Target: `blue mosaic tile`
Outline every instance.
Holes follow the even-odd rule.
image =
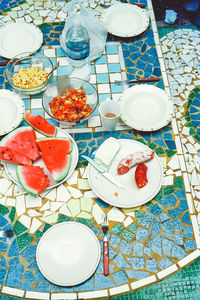
[[[106,64],[107,63],[107,59],[106,55],[103,55],[94,62],[97,64]]]
[[[94,290],[94,276],[93,276],[87,280],[81,284],[80,284],[76,286],[75,286],[74,290],[77,291],[90,291]]]
[[[184,237],[191,238],[193,237],[193,231],[192,227],[186,226],[184,228],[183,235]]]
[[[99,264],[96,270],[96,274],[103,274],[104,270],[104,266],[103,262],[99,262]],[[109,259],[110,257],[110,250],[109,252]]]
[[[3,228],[8,222],[4,217],[0,215],[0,227]]]
[[[8,247],[8,244],[4,242],[0,241],[0,252],[6,252]]]
[[[162,212],[162,210],[156,203],[150,210],[151,213],[156,216],[160,215]]]
[[[120,247],[120,251],[125,254],[128,255],[130,255],[131,251],[133,247],[133,246],[123,240],[121,240]]]
[[[161,224],[162,228],[166,235],[171,234],[175,233],[174,232],[174,225],[172,220],[168,220],[166,221]]]
[[[74,291],[73,287],[67,287],[61,286],[60,290],[62,291],[60,292],[73,292]]]
[[[145,258],[141,257],[130,257],[132,258],[128,258],[128,261],[131,263],[133,270],[144,269],[145,267]]]
[[[114,287],[114,284],[110,278],[103,275],[95,275],[95,288],[96,290],[105,288]]]
[[[176,206],[177,201],[173,194],[168,196],[167,196],[163,198],[163,199],[159,201],[159,203],[166,207],[171,206]]]
[[[96,198],[94,200],[99,206],[104,208],[107,209],[108,208],[108,204],[101,200],[102,199]]]
[[[180,260],[181,259],[187,255],[187,253],[179,246],[175,244],[173,247],[171,255],[173,257],[175,257]]]
[[[175,208],[171,210],[168,210],[168,213],[171,218],[174,218],[182,214],[181,213],[181,212],[179,208]]]
[[[144,254],[145,254],[149,256],[153,255],[151,253],[151,249],[147,247],[144,247]]]
[[[157,263],[155,258],[151,259],[148,259],[146,262],[146,270],[152,272],[158,272],[157,267]]]
[[[0,268],[0,284],[3,284],[7,273],[7,270],[2,268]]]
[[[118,49],[117,45],[106,45],[106,50],[107,54],[117,54],[118,53]]]
[[[159,217],[161,222],[163,222],[169,219],[168,215],[166,214],[168,213],[163,212],[165,213],[162,213]]]
[[[19,257],[15,257],[15,258],[10,259],[8,263],[8,265],[17,265],[21,262],[19,262]]]
[[[148,274],[150,273],[143,271],[137,271],[127,270],[126,273],[127,273],[129,278],[140,279],[142,279],[150,275]]]
[[[149,212],[147,213],[146,213],[141,222],[141,226],[142,225],[146,227],[149,228],[152,222],[153,217],[152,216]]]
[[[160,268],[160,269],[164,269],[168,267],[174,263],[167,257],[166,256],[163,260],[162,259],[158,265]]]
[[[38,270],[38,266],[36,262],[36,260],[35,260],[27,267],[30,269]]]
[[[120,252],[113,260],[113,261],[118,267],[119,268],[130,268],[130,266],[124,258]]]
[[[38,281],[46,281],[46,279],[39,270],[37,272],[36,270],[35,276],[35,280]]]
[[[20,288],[23,290],[29,291],[33,291],[33,288],[31,284],[26,280],[25,279]]]
[[[181,219],[175,218],[177,219],[173,219],[174,225],[176,229],[183,229],[183,226],[180,220]]]
[[[149,230],[145,228],[139,227],[138,228],[136,232],[136,240],[146,240],[149,233]]]
[[[109,64],[108,67],[109,73],[117,73],[121,72],[121,69],[120,64]]]
[[[180,204],[179,205],[181,213],[182,212],[186,211],[187,209],[188,211],[188,207],[187,200],[180,200]]]
[[[179,245],[183,245],[183,235],[180,233],[176,233],[176,235],[174,237],[174,241]]]
[[[49,282],[40,282],[36,285],[35,290],[35,291],[44,292],[50,292],[51,283]]]
[[[180,191],[175,191],[174,194],[176,197],[185,199],[186,198],[185,191],[183,190],[178,190]]]
[[[26,271],[24,275],[24,278],[29,281],[32,282],[34,281],[34,277],[32,272],[30,271]]]
[[[18,256],[19,255],[19,251],[16,239],[14,239],[9,249],[8,253],[8,257]]]
[[[196,243],[195,241],[191,240],[186,240],[184,244],[184,247],[186,251],[188,251],[193,250],[197,248]]]
[[[128,228],[129,229],[134,233],[136,232],[136,225],[137,224],[133,223],[129,225]]]
[[[192,224],[190,220],[189,212],[186,212],[182,218],[182,221],[186,223],[187,224],[193,225]]]
[[[170,256],[172,248],[174,244],[175,243],[171,240],[164,238],[162,238],[163,254],[168,255],[166,256]]]
[[[2,255],[0,263],[0,267],[5,268],[7,267],[7,264],[5,259],[3,255]]]
[[[136,256],[142,256],[143,255],[143,251],[144,245],[142,243],[134,242],[133,255]]]
[[[58,286],[54,284],[52,284],[51,287],[51,292],[58,292],[59,290],[59,286]]]
[[[123,91],[123,87],[120,85],[115,83],[111,83],[111,92],[114,93],[122,93]]]
[[[16,266],[11,266],[9,267],[7,276],[6,281],[6,285],[10,286],[11,287],[15,287],[19,288],[21,284],[22,276],[24,267],[23,265],[20,265]]]
[[[152,230],[151,237],[153,237],[157,235],[159,233],[160,233],[161,228],[160,227],[160,223],[154,218],[152,226]]]
[[[119,236],[112,234],[111,238],[109,242],[109,244],[115,248],[118,246],[121,240],[121,238]]]
[[[162,237],[158,236],[156,237],[149,242],[148,245],[151,249],[153,251],[161,256],[162,254],[162,243],[161,238]]]
[[[26,249],[22,251],[21,254],[29,263],[36,257],[36,247],[38,246],[31,244],[29,245],[25,248]]]
[[[128,282],[128,278],[125,272],[123,271],[119,271],[117,272],[112,274],[112,276],[116,284],[116,285],[120,285],[125,283]]]

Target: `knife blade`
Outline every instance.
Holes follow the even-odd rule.
[[[158,77],[151,77],[153,78],[149,77],[151,78],[141,78],[130,80],[119,81],[119,80],[114,81],[114,83],[118,85],[124,83],[128,84],[133,83],[139,83],[152,82],[156,82],[160,80],[160,78]]]
[[[81,156],[88,161],[94,168],[106,178],[112,183],[118,187],[121,188],[123,188],[122,184],[117,181],[112,174],[111,174],[107,172],[107,168],[101,165],[100,165],[94,161],[94,160],[87,156],[83,155]]]

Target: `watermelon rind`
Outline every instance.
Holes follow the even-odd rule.
[[[59,172],[53,171],[55,172],[51,172],[53,173],[51,174],[54,180],[54,181],[58,182],[64,179],[67,175],[69,171],[71,164],[72,159],[72,155],[70,154],[68,154],[67,157],[68,157],[68,161],[67,164],[63,170]]]
[[[32,124],[30,120],[29,121],[29,116],[37,118],[37,117],[31,114],[29,110],[28,110],[23,118],[24,121],[28,124],[35,130],[40,133],[48,137],[52,137],[56,136],[56,132],[57,132],[56,126],[53,125],[49,123],[48,122],[47,120],[43,118],[51,127],[51,128],[55,130],[51,133],[48,132],[44,130],[39,129],[39,128]]]
[[[19,181],[22,186],[31,196],[36,197],[38,196],[37,190],[32,189],[27,186],[24,181],[24,179],[22,175],[21,168],[21,166],[16,166],[16,174]]]

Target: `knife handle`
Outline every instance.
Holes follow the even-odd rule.
[[[160,80],[160,78],[158,77],[154,77],[150,78],[140,78],[136,81],[141,82],[155,82]]]
[[[145,5],[141,3],[130,3],[133,4],[141,8],[145,8]]]
[[[108,245],[108,241],[104,241],[103,244],[103,248],[104,264],[104,275],[107,276],[109,275],[109,260]]]

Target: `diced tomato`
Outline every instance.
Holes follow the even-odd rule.
[[[148,167],[143,163],[139,163],[137,167],[135,173],[135,180],[138,188],[142,188],[143,187],[148,183],[147,177],[147,173]]]

